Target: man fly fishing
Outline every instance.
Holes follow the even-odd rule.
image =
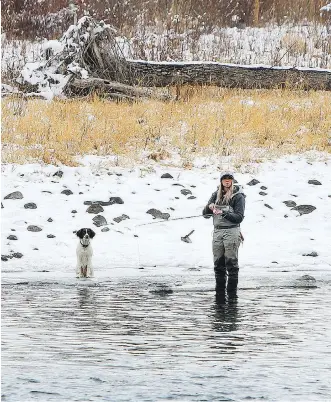
[[[203,210],[203,215],[212,215],[214,227],[213,240],[212,247],[213,245],[214,268],[216,283],[216,293],[220,293],[224,292],[226,287],[228,292],[235,292],[237,288],[239,268],[238,263],[238,251],[241,241],[243,240],[240,229],[240,223],[244,220],[245,202],[245,197],[239,185],[234,184],[234,177],[232,173],[227,172],[221,175],[219,188],[214,192]],[[227,287],[226,284],[226,276],[227,278]]]

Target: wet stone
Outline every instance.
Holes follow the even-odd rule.
[[[23,198],[23,194],[19,191],[14,191],[16,192],[13,192],[4,197],[4,199],[21,199]]]
[[[185,187],[183,185],[178,183],[174,183],[173,185],[172,183],[172,186],[176,186]]]
[[[107,222],[105,218],[101,215],[98,215],[96,216],[92,219],[95,226],[99,227],[102,226],[107,225]]]
[[[46,236],[48,237],[46,238],[55,238],[56,236],[52,234],[50,234]]]
[[[262,191],[258,193],[261,194],[259,195],[265,196],[268,194]]]
[[[29,225],[27,228],[28,231],[35,232],[39,232],[43,230],[39,227],[35,225]]]
[[[181,192],[181,194],[185,195],[185,196],[189,194],[193,194],[192,193],[190,190],[186,189],[182,189]]]
[[[9,240],[18,240],[17,236],[13,235],[10,235],[6,238]]]
[[[107,227],[103,228],[102,227],[101,232],[108,232],[110,229]]]
[[[24,208],[27,209],[37,209],[37,205],[34,203],[28,203],[24,205]]]
[[[261,182],[255,179],[252,179],[251,181],[247,183],[248,184],[246,185],[253,186],[260,183]]]
[[[163,175],[162,173],[161,178],[164,178],[173,179],[173,176],[171,174],[167,173],[164,174]]]
[[[64,190],[60,193],[63,194],[64,194],[68,196],[73,194],[73,192],[71,190],[67,189]]]
[[[153,208],[151,209],[150,209],[145,213],[150,214],[154,217],[154,219],[158,218],[167,220],[168,218],[169,220],[170,214],[168,213],[163,213],[159,210]]]
[[[309,180],[308,183],[309,184],[318,185],[322,185],[322,183],[315,179],[311,179],[313,180]]]
[[[52,218],[48,218],[47,221],[49,222],[53,222],[53,219]]]
[[[77,213],[77,210],[72,210],[71,213],[75,213],[73,214]]]
[[[261,186],[260,189],[263,190],[267,190],[267,187],[265,186]]]
[[[103,207],[101,205],[97,204],[93,204],[91,205],[87,208],[86,212],[93,214],[97,214],[104,211]]]
[[[265,204],[263,205],[270,209],[274,209],[268,204]]]
[[[193,196],[190,196],[186,199],[196,199],[196,197],[192,195]]]

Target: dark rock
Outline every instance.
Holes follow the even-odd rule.
[[[16,229],[11,229],[11,231],[16,231]]]
[[[318,253],[314,251],[312,252],[307,254],[303,254],[303,256],[307,256],[316,257],[318,256]]]
[[[159,189],[153,189],[158,192],[162,190]]]
[[[53,177],[56,176],[60,178],[62,178],[63,175],[63,171],[59,170],[53,174]]]
[[[52,194],[52,192],[51,191],[43,190],[42,191],[43,193],[47,193]]]
[[[174,211],[176,210],[172,207],[168,208],[173,211]]]
[[[294,197],[298,197],[298,195],[293,194],[289,194]]]
[[[309,184],[318,185],[322,185],[322,183],[317,180],[313,179],[308,181]]]
[[[279,263],[276,261],[272,261],[272,263],[277,264]]]
[[[124,220],[129,219],[131,218],[125,214],[120,215],[122,216],[116,217],[112,220],[116,222],[119,223]]]
[[[297,205],[296,202],[295,202],[291,200],[286,200],[288,201],[283,201],[284,204],[288,207],[292,208],[296,206]]]
[[[8,257],[5,255],[1,255],[1,261],[8,261]]]
[[[19,191],[14,191],[16,192],[13,192],[4,197],[4,199],[21,199],[23,198],[23,194]]]
[[[23,254],[18,252],[16,252],[11,255],[15,258],[22,258],[23,256]]]
[[[72,210],[71,213],[77,213],[77,210]]]
[[[261,186],[260,189],[263,190],[267,190],[267,187],[265,186]]]
[[[33,250],[40,250],[37,248],[33,248]]]
[[[266,204],[263,205],[270,209],[273,209],[270,205]]]
[[[56,236],[52,234],[50,234],[46,236],[48,237],[46,238],[55,238]]]
[[[39,232],[43,230],[39,227],[35,225],[29,225],[27,228],[28,231],[35,232]]]
[[[285,213],[284,218],[288,218],[288,215],[286,214]]]
[[[68,196],[68,195],[72,195],[73,193],[71,190],[67,189],[64,190],[60,193],[63,194],[64,194]]]
[[[109,201],[110,203],[110,205],[117,204],[124,204],[124,201],[119,197],[110,197]]]
[[[173,290],[165,285],[164,286],[160,285],[162,286],[158,286],[156,289],[150,290],[150,293],[152,293],[160,295],[165,295],[172,294],[173,292]]]
[[[103,228],[102,227],[101,232],[108,232],[110,229],[107,227]]]
[[[184,187],[184,185],[177,183],[175,183],[171,185],[176,186]]]
[[[6,238],[9,240],[18,240],[17,236],[13,235],[10,235]]]
[[[181,192],[181,194],[185,195],[185,196],[189,194],[193,194],[192,193],[190,190],[186,189],[182,189]]]
[[[170,215],[171,214],[166,213],[162,213],[162,212],[156,209],[152,208],[153,209],[150,209],[145,213],[150,214],[154,217],[155,220],[157,218],[161,219],[165,219],[165,220],[169,219]]]
[[[267,195],[267,193],[266,193],[262,191],[258,193],[263,196]]]
[[[116,177],[117,176],[119,177],[123,175],[120,173],[116,173]]]
[[[1,209],[5,208],[4,207],[1,201]]]
[[[190,185],[191,188],[196,188],[196,185]]]
[[[312,212],[317,208],[311,205],[299,205],[291,209],[299,212],[300,216],[304,214],[308,214]]]
[[[83,192],[79,192],[79,195],[85,194]]]
[[[37,209],[37,205],[34,203],[28,203],[24,205],[24,208],[27,209]]]
[[[175,199],[179,199],[179,197],[175,197]]]
[[[47,222],[48,221],[49,222],[53,222],[53,219],[52,218],[48,218]]]
[[[164,174],[163,175],[162,173],[161,178],[166,178],[173,179],[173,176],[171,174],[167,173]]]
[[[96,225],[98,227],[102,226],[107,225],[107,222],[105,218],[101,215],[98,215],[96,216],[92,219],[95,226]]]
[[[136,234],[133,236],[138,238],[139,236]]]
[[[188,199],[196,199],[196,197],[192,195],[187,198]]]
[[[256,185],[257,184],[261,182],[257,181],[259,180],[253,179],[248,183],[247,184],[247,185],[252,186]]]
[[[91,205],[87,208],[86,212],[93,214],[97,214],[104,211],[103,207],[101,205],[97,204],[93,204]]]
[[[313,277],[307,274],[306,274],[301,277],[297,279],[300,280],[309,281],[316,282],[316,279]]]

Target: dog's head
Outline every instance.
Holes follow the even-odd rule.
[[[82,240],[89,241],[89,240],[94,238],[95,234],[95,233],[92,229],[88,228],[82,228],[76,232],[76,235]]]

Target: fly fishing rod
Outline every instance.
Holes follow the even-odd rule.
[[[166,222],[180,220],[193,218],[200,217],[210,217],[214,215],[212,214],[207,214],[203,215],[199,214],[200,215],[189,216],[176,218],[160,220],[155,222],[150,222],[142,224],[136,225],[136,227],[144,226],[153,224],[164,223]]]

